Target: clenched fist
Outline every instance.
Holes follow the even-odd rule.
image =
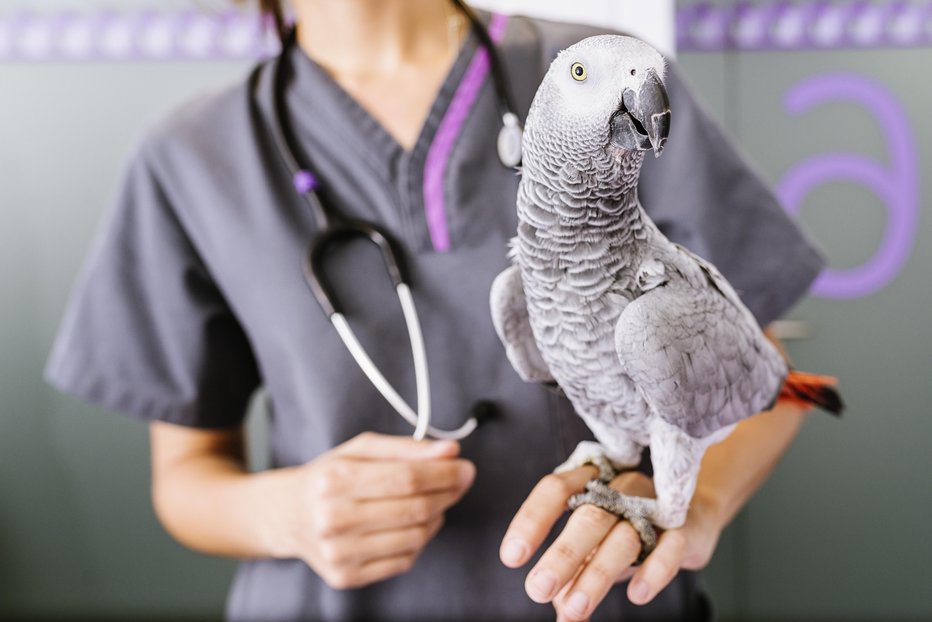
[[[461,499],[474,480],[476,468],[468,460],[458,459],[459,444],[448,441],[415,441],[409,438],[363,433],[294,471],[298,500],[291,526],[291,554],[302,559],[330,586],[337,589],[360,587],[406,572],[442,525],[445,511]]]

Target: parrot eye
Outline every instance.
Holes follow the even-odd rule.
[[[587,70],[583,64],[577,62],[572,65],[571,70],[571,74],[574,80],[581,82],[586,80],[588,74]]]

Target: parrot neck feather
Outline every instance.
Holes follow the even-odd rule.
[[[601,236],[619,228],[642,229],[641,210],[637,193],[637,185],[644,154],[640,151],[613,153],[605,149],[600,150],[600,157],[589,157],[583,166],[565,156],[561,158],[550,152],[537,153],[531,148],[525,158],[517,204],[519,220],[541,229],[549,229],[561,225],[579,233],[589,229]]]
[[[530,175],[526,167],[518,192],[518,236],[514,245],[515,259],[529,279],[526,286],[533,282],[547,290],[549,282],[573,282],[572,287],[581,298],[593,300],[610,290],[633,296],[636,283],[637,246],[651,235],[653,225],[641,207],[637,195],[637,180],[643,153],[637,152],[620,158],[613,163],[614,178],[600,184],[578,182],[570,188],[566,180],[566,166],[562,169],[564,177],[542,179],[532,162]],[[588,177],[581,174],[576,180]]]

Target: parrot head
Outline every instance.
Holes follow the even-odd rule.
[[[558,144],[561,156],[582,164],[602,153],[617,161],[631,153],[652,150],[657,157],[663,151],[669,132],[671,113],[663,81],[665,66],[663,57],[650,46],[635,38],[615,35],[605,35],[586,39],[561,52],[552,64],[539,89],[531,108],[526,124],[531,143],[538,141],[548,146],[543,149],[552,153]],[[535,151],[533,143],[528,151]]]

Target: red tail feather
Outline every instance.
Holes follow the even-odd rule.
[[[838,383],[837,378],[812,374],[791,369],[778,397],[778,401],[785,401],[804,407],[816,406],[834,415],[839,416],[844,408],[840,395],[835,388]]]

